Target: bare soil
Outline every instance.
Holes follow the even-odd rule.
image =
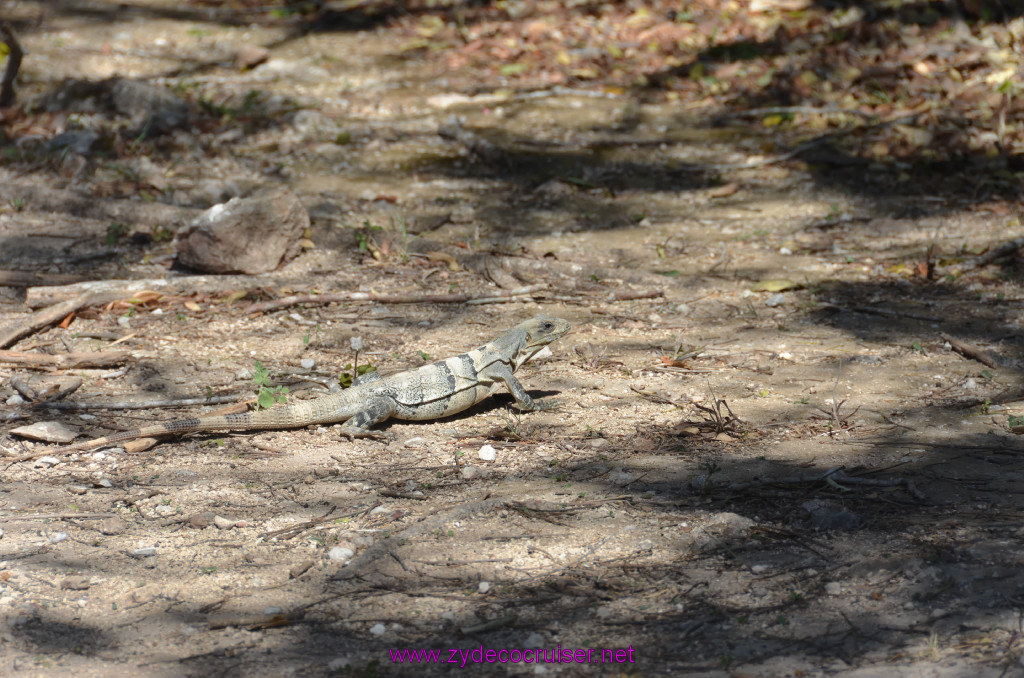
[[[12,349],[54,352],[129,349],[128,367],[49,372],[0,365],[0,396],[8,402],[0,445],[10,457],[42,449],[7,432],[31,421],[58,420],[91,435],[214,409],[49,411],[14,404],[10,379],[20,376],[40,393],[78,376],[85,382],[71,400],[253,395],[250,372],[258,359],[295,399],[318,394],[306,375],[336,379],[353,364],[352,337],[364,342],[358,361],[389,373],[458,353],[539,312],[569,319],[575,330],[520,373],[531,394],[557,396],[561,409],[520,415],[504,393],[450,420],[386,423],[392,442],[341,440],[333,428],[172,438],[140,453],[114,449],[50,463],[7,464],[0,472],[0,674],[33,676],[621,675],[626,676],[1020,676],[1024,589],[1024,446],[1010,429],[1024,410],[1020,380],[1022,277],[1013,263],[952,275],[969,258],[1019,231],[1002,202],[875,181],[869,167],[826,177],[799,163],[758,163],[761,139],[740,129],[716,127],[672,102],[652,103],[597,91],[525,96],[503,91],[500,77],[455,71],[402,53],[402,38],[384,25],[299,34],[284,24],[231,26],[154,0],[55,11],[22,38],[27,50],[23,97],[51,90],[65,77],[127,76],[166,84],[221,112],[133,154],[40,156],[0,166],[0,268],[92,279],[174,277],[170,234],[205,206],[265,186],[287,186],[299,193],[313,220],[309,248],[245,293],[187,293],[82,312],[68,324],[26,337]],[[244,312],[249,301],[311,291],[484,294],[531,283],[545,289],[503,304],[311,304],[257,315]],[[388,649],[633,649],[633,663],[393,664]],[[500,151],[492,157],[437,132],[452,116]],[[995,353],[1000,366],[988,367],[951,351],[941,332]],[[240,72],[232,55],[253,43],[271,46],[269,63]],[[27,318],[22,287],[8,287],[0,307],[4,324]],[[615,294],[651,291],[662,297],[617,301]],[[792,282],[761,292],[756,285],[781,278]],[[930,261],[940,266],[935,281],[921,276]],[[247,95],[261,113],[239,114]]]

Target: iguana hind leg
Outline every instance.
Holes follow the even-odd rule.
[[[394,401],[385,397],[378,397],[368,401],[362,409],[347,420],[341,427],[339,434],[351,440],[357,438],[371,438],[387,440],[391,437],[382,432],[371,430],[372,426],[387,419],[395,413],[396,409]]]

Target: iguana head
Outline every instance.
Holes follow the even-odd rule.
[[[572,326],[564,319],[541,315],[530,319],[518,325],[515,329],[524,332],[525,338],[516,360],[516,365],[520,366],[549,344],[566,334]]]

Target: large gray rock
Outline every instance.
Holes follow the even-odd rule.
[[[310,224],[308,214],[295,194],[285,189],[266,189],[246,198],[234,198],[226,203],[213,206],[197,218],[177,237],[177,259],[180,264],[192,269],[213,273],[232,273],[259,274],[273,270],[299,252],[304,231]]]

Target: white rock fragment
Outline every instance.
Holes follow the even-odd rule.
[[[269,606],[264,609],[263,614],[266,616],[273,616],[278,615],[283,613],[283,608],[276,606]]]
[[[377,623],[370,628],[370,632],[372,635],[379,636],[383,635],[386,631],[386,627],[381,623]]]
[[[11,430],[10,433],[20,437],[46,442],[66,444],[72,441],[76,437],[77,432],[67,427],[60,422],[56,421],[44,421],[25,426],[17,427]]]
[[[5,401],[7,405],[18,405],[22,404],[26,402],[22,396],[18,394],[14,394]]]
[[[315,360],[311,358],[304,358],[300,360],[300,365],[303,369],[310,370],[315,366]]]
[[[544,647],[545,643],[544,638],[538,633],[534,632],[527,637],[523,644],[527,648],[537,648]]]
[[[350,548],[339,546],[335,546],[328,551],[328,559],[335,561],[347,561],[354,556],[354,550]]]
[[[236,521],[232,519],[217,515],[213,519],[214,525],[219,529],[230,529],[236,526]]]
[[[147,546],[134,549],[129,552],[131,556],[135,557],[140,558],[150,557],[156,555],[157,550],[155,546]]]
[[[478,451],[478,456],[481,460],[486,461],[494,461],[496,458],[496,451],[494,447],[488,444],[482,446]]]
[[[50,456],[39,457],[35,462],[35,467],[40,468],[48,468],[56,465],[60,463],[60,461],[57,457]]]
[[[482,581],[478,583],[478,593],[485,594],[489,592],[492,586],[490,582],[486,581]]]
[[[549,358],[553,356],[552,352],[548,346],[545,346],[544,348],[535,354],[531,360],[533,362],[537,362],[544,359]]]
[[[48,541],[52,544],[57,544],[67,540],[69,538],[69,534],[65,532],[58,532],[49,536]]]

